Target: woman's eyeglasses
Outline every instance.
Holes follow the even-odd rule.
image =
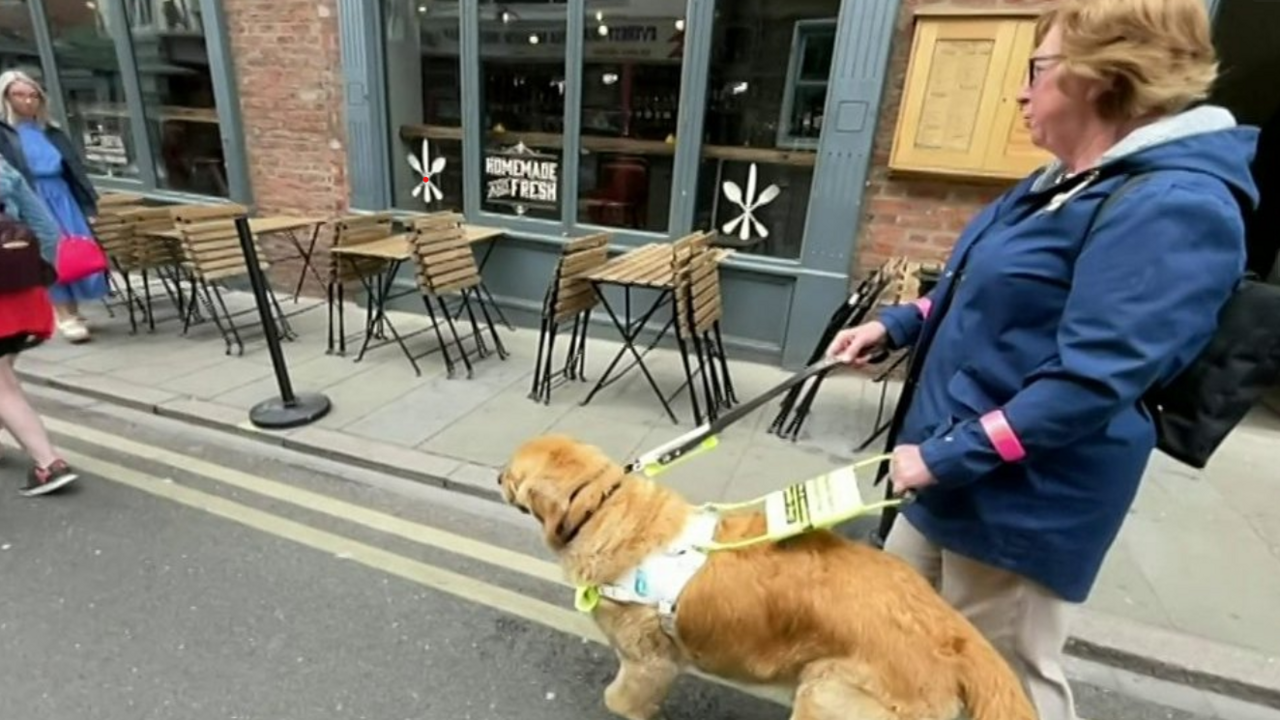
[[[1035,56],[1028,59],[1028,84],[1033,87],[1043,71],[1049,69],[1054,64],[1064,59],[1064,55],[1058,54],[1053,55]]]

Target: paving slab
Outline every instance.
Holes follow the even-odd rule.
[[[55,388],[89,397],[120,402],[142,409],[148,409],[179,397],[176,393],[160,388],[149,387],[118,379],[110,375],[93,373],[84,373],[71,370],[61,370],[50,376],[36,376],[19,366],[18,371],[20,376],[40,380]]]
[[[1147,576],[1143,567],[1126,541],[1122,539],[1114,545],[1101,571],[1099,581],[1089,602],[1090,607],[1140,622],[1148,622],[1160,625],[1172,625],[1172,618],[1164,605],[1156,588]]]
[[[1123,541],[1160,597],[1175,627],[1184,631],[1262,650],[1280,647],[1280,623],[1276,623],[1276,599],[1280,597],[1280,561],[1243,518],[1224,501],[1217,488],[1206,482],[1183,482],[1179,477],[1162,483],[1159,478],[1149,478],[1143,489],[1142,502],[1129,517],[1123,532]]]
[[[529,401],[526,388],[522,385],[512,387],[492,397],[446,426],[418,445],[420,449],[490,467],[496,467],[505,464],[514,448],[527,439],[545,433],[573,408],[562,403],[546,406]]]
[[[235,428],[247,433],[262,432],[250,423],[248,409],[232,407],[209,401],[190,397],[179,397],[156,405],[155,410],[157,414],[184,420],[192,423],[214,428]]]
[[[320,355],[304,361],[291,362],[287,364],[289,380],[295,392],[315,392],[324,391],[366,371],[368,368],[355,365],[347,359],[332,356]],[[261,401],[280,394],[279,383],[273,370],[260,380],[229,390],[217,397],[218,402],[234,407],[251,407]]]
[[[212,368],[221,367],[228,359],[221,349],[212,347],[207,343],[194,342],[181,346],[157,344],[139,346],[142,351],[137,356],[129,358],[130,362],[110,372],[117,378],[144,385],[157,385]]]
[[[307,451],[341,461],[409,473],[420,478],[425,477],[442,480],[451,476],[461,463],[456,460],[392,444],[355,436],[347,433],[313,425],[290,432],[283,442],[284,446]]]
[[[463,419],[471,412],[518,382],[525,374],[516,362],[499,362],[495,356],[488,359],[473,378],[436,376],[344,428],[348,432],[364,437],[411,447],[416,447]]]
[[[570,413],[563,417],[548,429],[549,432],[568,434],[582,441],[596,446],[613,458],[631,458],[638,452],[648,449],[643,443],[653,429],[652,425],[642,420],[633,419],[621,414],[615,418],[607,419],[596,413]]]
[[[157,383],[158,387],[176,395],[187,396],[205,400],[214,400],[231,391],[271,376],[272,371],[268,368],[237,358],[227,358],[224,362]]]

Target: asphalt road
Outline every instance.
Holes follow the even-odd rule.
[[[448,720],[610,718],[600,698],[616,664],[588,622],[572,610],[570,590],[558,584],[533,527],[524,516],[496,504],[368,473],[143,415],[43,404],[60,445],[85,476],[73,492],[29,501],[16,493],[25,459],[8,446],[0,482],[0,717],[27,720],[258,720]],[[685,677],[667,704],[669,719],[786,719],[789,710],[776,702],[696,677]],[[1193,720],[1197,716],[1082,685],[1078,686],[1080,713],[1091,720]]]

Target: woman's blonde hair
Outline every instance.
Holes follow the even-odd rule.
[[[48,107],[48,97],[43,87],[25,72],[18,70],[8,70],[0,74],[0,119],[11,125],[18,121],[18,117],[8,96],[8,91],[14,84],[19,82],[29,85],[35,89],[40,98],[40,103],[36,116],[36,121],[42,126],[49,124]]]
[[[1063,71],[1076,77],[1105,81],[1111,86],[1099,101],[1099,112],[1108,119],[1126,121],[1145,117],[1175,114],[1208,97],[1218,74],[1218,62],[1211,35],[1210,22],[1205,0],[1064,0],[1039,18],[1036,35],[1037,45],[1054,26],[1060,29],[1062,37]]]

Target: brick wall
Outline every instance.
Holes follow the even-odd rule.
[[[858,234],[855,277],[875,268],[892,256],[901,255],[920,260],[942,260],[947,256],[956,238],[972,216],[1010,185],[1003,184],[934,179],[891,178],[887,167],[910,55],[914,11],[921,6],[946,4],[985,8],[1014,6],[1032,8],[1050,5],[1050,0],[904,0],[900,13],[873,155],[870,182],[865,200],[863,221]]]
[[[337,0],[224,0],[245,134],[253,199],[259,214],[299,214],[329,217],[346,211],[348,204],[347,166]],[[301,267],[286,261],[275,268],[277,281],[291,290]],[[308,272],[310,292],[322,292]],[[322,249],[317,254],[318,267],[325,267]],[[274,247],[274,254],[286,254],[285,247]],[[319,247],[328,247],[323,237]]]

